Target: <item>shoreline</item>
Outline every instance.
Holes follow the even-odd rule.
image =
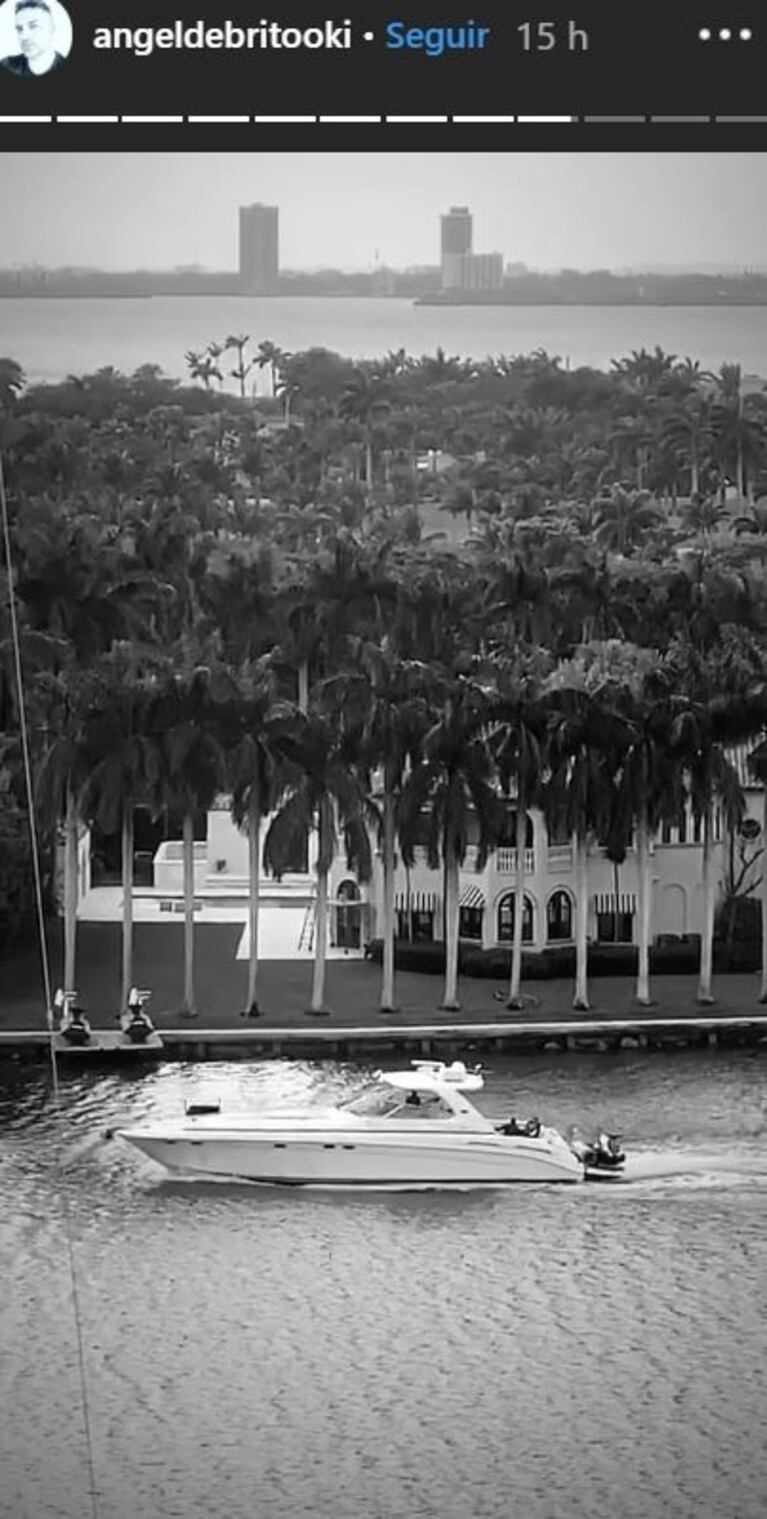
[[[68,1048],[56,1034],[55,1053],[66,1065],[127,1064],[142,1067],[159,1060],[198,1061],[289,1058],[324,1060],[362,1060],[387,1055],[404,1064],[415,1058],[463,1058],[492,1052],[509,1054],[658,1052],[698,1049],[748,1049],[752,1056],[767,1048],[767,1015],[619,1019],[528,1020],[514,1023],[476,1023],[468,1022],[365,1026],[317,1025],[318,1015],[312,1016],[312,1026],[291,1027],[269,1026],[212,1027],[193,1024],[157,1028],[159,1039],[147,1047],[121,1043],[115,1030],[92,1024],[93,1043]],[[50,1035],[41,1030],[1,1030],[0,1035],[0,1063],[48,1063]]]

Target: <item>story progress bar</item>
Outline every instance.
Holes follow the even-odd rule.
[[[366,115],[324,115],[290,114],[273,115],[167,114],[99,114],[15,115],[1,114],[0,125],[76,124],[177,125],[290,125],[356,125],[360,124],[461,125],[477,124],[520,125],[581,125],[676,125],[729,123],[738,124],[767,124],[767,115],[575,115]]]

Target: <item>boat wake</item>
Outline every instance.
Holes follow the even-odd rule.
[[[767,1185],[767,1151],[745,1151],[741,1149],[710,1151],[681,1149],[636,1151],[628,1154],[625,1166],[619,1174],[605,1173],[594,1179],[613,1187],[649,1190],[682,1187],[698,1189],[739,1185]]]

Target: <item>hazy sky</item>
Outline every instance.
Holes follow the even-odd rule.
[[[4,154],[0,160],[0,266],[36,262],[45,265],[85,264],[111,268],[168,267],[189,262],[222,269],[237,267],[237,205],[261,200],[280,205],[280,255],[282,267],[371,267],[377,249],[383,262],[397,266],[438,261],[438,215],[451,204],[468,204],[474,215],[474,251],[502,251],[507,259],[545,267],[614,267],[656,264],[767,266],[767,155],[707,154],[351,154],[62,154]]]

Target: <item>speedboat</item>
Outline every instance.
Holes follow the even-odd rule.
[[[585,1163],[559,1131],[533,1120],[497,1125],[474,1107],[465,1094],[479,1091],[485,1084],[478,1068],[470,1072],[462,1062],[413,1061],[410,1071],[379,1071],[361,1091],[331,1107],[274,1110],[245,1116],[224,1115],[218,1102],[189,1102],[181,1119],[116,1131],[119,1136],[171,1171],[206,1177],[298,1186],[367,1186],[404,1188],[584,1181]]]

